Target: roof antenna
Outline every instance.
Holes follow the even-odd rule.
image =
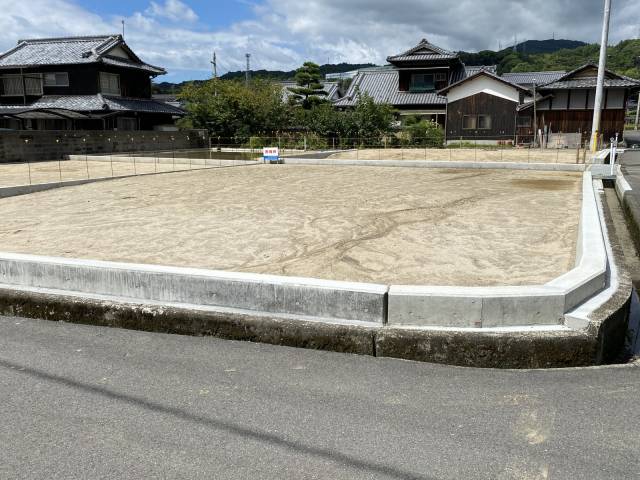
[[[122,26],[122,36],[124,40],[125,32],[125,20],[123,19],[121,20]]]

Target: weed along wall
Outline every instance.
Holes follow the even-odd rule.
[[[100,154],[108,154],[114,152],[130,152],[181,149],[191,149],[208,147],[208,138],[204,131],[196,130],[168,132],[141,131],[119,132],[75,131],[10,131],[0,132],[0,163],[28,161],[41,161],[61,159],[69,155]]]

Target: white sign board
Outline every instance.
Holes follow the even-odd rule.
[[[279,160],[279,148],[277,147],[264,147],[263,150],[263,161],[266,162],[278,162]]]

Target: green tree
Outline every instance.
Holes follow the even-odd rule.
[[[444,131],[438,123],[430,120],[422,120],[414,116],[406,118],[401,136],[401,140],[406,144],[420,146],[424,146],[436,148],[441,148],[444,144]]]
[[[378,138],[393,131],[393,127],[395,120],[395,112],[392,106],[384,103],[380,104],[376,103],[371,96],[365,93],[358,93],[358,96],[355,108],[350,114],[351,118],[348,124],[350,136],[354,136],[362,138]]]
[[[250,87],[246,87],[243,82],[214,79],[198,85],[194,84],[187,85],[180,96],[187,103],[186,108],[188,115],[181,123],[181,127],[207,129],[212,136],[247,138],[253,135],[264,135],[287,128],[290,120],[289,109],[282,101],[282,92],[280,86],[263,80],[254,80]]]
[[[296,99],[304,108],[308,109],[321,102],[327,94],[321,81],[320,67],[316,64],[312,62],[306,62],[297,70],[294,78],[298,86],[288,89],[294,94],[292,98]]]

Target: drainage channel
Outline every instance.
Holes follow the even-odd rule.
[[[640,300],[637,289],[633,289],[629,317],[629,321],[627,333],[627,337],[625,343],[624,357],[630,360],[632,360],[640,358]]]

